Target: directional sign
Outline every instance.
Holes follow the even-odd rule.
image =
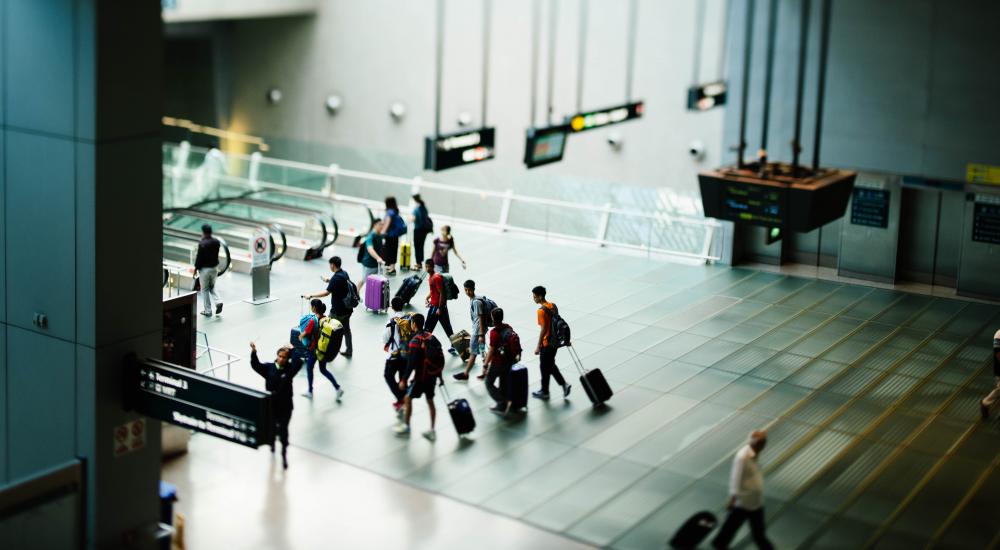
[[[687,106],[688,110],[697,111],[705,111],[725,104],[727,97],[727,84],[724,80],[690,87],[688,91]]]
[[[440,136],[430,136],[425,139],[425,170],[439,171],[492,159],[495,155],[495,128],[489,127],[476,129]]]
[[[569,129],[573,132],[579,132],[598,128],[639,118],[644,114],[644,102],[634,102],[598,110],[576,114],[568,118]]]
[[[126,367],[125,406],[145,415],[253,448],[273,442],[273,420],[270,394],[199,374],[190,369],[180,367],[161,361],[149,359],[139,361],[132,358]]]

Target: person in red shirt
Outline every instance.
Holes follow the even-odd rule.
[[[433,333],[435,327],[440,322],[450,343],[453,331],[447,306],[447,298],[444,288],[444,279],[442,274],[435,272],[433,260],[429,259],[425,261],[425,272],[427,272],[430,291],[425,303],[428,307],[424,329],[429,333]],[[457,351],[451,346],[448,351],[451,355],[457,355]]]
[[[509,396],[505,392],[509,384],[508,378],[511,368],[520,358],[521,349],[506,349],[510,333],[516,334],[511,326],[503,322],[504,316],[503,310],[499,307],[492,310],[492,318],[494,327],[489,334],[489,349],[484,360],[484,366],[486,370],[485,382],[487,391],[491,398],[496,402],[496,406],[489,410],[504,417],[508,414],[511,402]],[[495,386],[499,379],[499,387]]]

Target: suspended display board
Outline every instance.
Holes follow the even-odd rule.
[[[438,171],[473,164],[495,158],[495,128],[491,127],[482,128],[443,135],[437,137],[429,136],[425,139],[425,170]]]
[[[125,375],[125,407],[141,414],[249,447],[255,448],[273,441],[273,420],[270,394],[197,373],[190,369],[151,359],[140,360],[130,357],[127,361]]]
[[[576,114],[568,118],[568,125],[571,132],[576,133],[599,128],[640,118],[644,111],[644,102],[632,102],[608,108]]]
[[[565,125],[542,128],[529,128],[526,133],[526,140],[524,164],[530,168],[561,161],[565,151],[569,128]]]
[[[706,111],[718,106],[726,105],[728,87],[726,82],[722,81],[714,82],[690,87],[688,90],[687,105],[688,110],[697,111]]]

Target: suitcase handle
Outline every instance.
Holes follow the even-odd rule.
[[[596,392],[586,376],[589,371],[584,367],[582,362],[572,345],[566,346],[566,347],[569,354],[580,375],[581,383],[587,387],[589,393],[596,396]]]
[[[440,385],[444,394],[445,404],[451,401],[450,394],[444,381],[443,375],[439,377]]]

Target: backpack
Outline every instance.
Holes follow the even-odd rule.
[[[550,328],[549,343],[557,348],[564,347],[571,345],[571,331],[568,324],[558,313],[557,307],[553,304],[552,308],[543,307],[550,317]]]
[[[406,224],[401,215],[396,213],[391,217],[390,226],[386,233],[389,237],[398,237],[406,234],[408,229]]]
[[[424,353],[423,363],[424,367],[423,378],[424,381],[438,377],[442,374],[445,362],[443,350],[440,341],[430,333],[425,332],[413,337],[419,342],[420,346]]]
[[[518,334],[509,325],[505,325],[500,334],[501,343],[498,347],[498,352],[503,359],[504,364],[513,364],[523,351]]]
[[[482,307],[481,314],[484,316],[485,326],[490,327],[494,326],[492,315],[493,312],[498,306],[496,302],[484,296],[480,297]]]
[[[446,300],[450,300],[457,299],[459,295],[459,289],[453,278],[450,274],[441,274],[443,279],[442,290],[444,292]]]
[[[393,356],[398,356],[408,347],[409,343],[413,336],[414,332],[410,323],[411,318],[411,314],[407,314],[400,316],[391,318],[386,325],[387,328],[393,328],[389,340],[386,344],[385,351],[389,351],[390,346],[395,343],[397,344],[397,350]],[[396,336],[399,333],[399,343],[396,342]]]
[[[315,320],[317,325],[319,324],[319,320],[317,316],[311,312],[302,316],[298,324],[299,335],[306,335],[308,340],[309,340],[308,344],[299,340],[298,345],[309,347],[316,341],[315,335],[317,334],[313,333],[307,335],[306,334],[306,329],[310,320]]]
[[[347,309],[352,310],[356,308],[360,303],[360,298],[356,284],[348,277],[345,277],[347,284],[348,290],[343,300],[343,304]]]
[[[339,341],[334,349],[330,349],[331,342],[334,338],[334,334],[342,330],[343,326],[340,322],[331,317],[325,317],[319,321],[319,336],[316,343],[315,354],[318,361],[323,362],[339,351]]]
[[[424,230],[429,232],[433,230],[433,223],[427,212],[426,207],[418,207],[415,211],[415,221],[414,219],[415,229]]]

